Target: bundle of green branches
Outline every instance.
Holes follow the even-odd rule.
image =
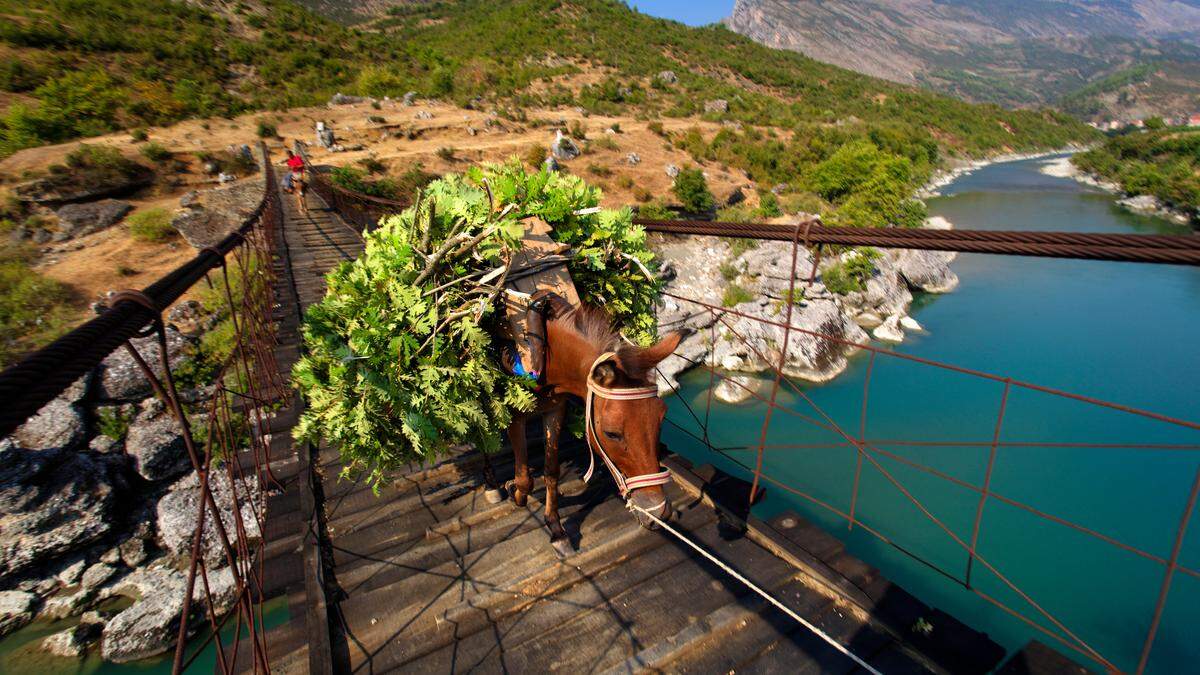
[[[434,459],[452,447],[469,442],[485,452],[495,451],[514,411],[530,411],[535,401],[528,382],[502,372],[489,327],[502,318],[501,294],[513,254],[518,251],[527,218],[538,216],[553,227],[552,237],[570,246],[569,269],[582,300],[606,309],[629,339],[645,345],[654,340],[657,328],[653,309],[661,288],[643,230],[632,224],[630,210],[598,210],[600,192],[576,177],[557,173],[526,173],[518,163],[475,168],[464,175],[449,175],[428,185],[411,208],[382,220],[378,229],[367,234],[364,254],[328,273],[326,298],[309,309],[302,328],[307,353],[296,365],[292,376],[308,402],[297,431],[306,440],[324,439],[339,446],[349,472],[364,472],[376,488],[385,480],[385,472],[410,462]]]

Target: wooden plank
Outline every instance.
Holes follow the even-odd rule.
[[[1076,663],[1038,640],[1032,640],[997,671],[997,675],[1091,675],[1092,671]]]

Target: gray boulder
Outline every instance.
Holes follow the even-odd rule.
[[[556,138],[550,149],[554,157],[559,160],[569,160],[577,158],[581,153],[580,149],[572,139],[562,134],[561,130],[556,133]]]
[[[57,450],[38,451],[22,448],[9,441],[0,448],[0,585],[8,579],[54,559],[92,544],[111,532],[115,520],[114,511],[119,495],[128,488],[118,463],[105,461],[94,455]]]
[[[133,459],[135,470],[144,478],[151,481],[159,481],[175,478],[187,472],[192,466],[186,448],[181,426],[157,399],[147,399],[137,415],[130,424],[125,441],[126,454]]]
[[[99,376],[96,382],[97,396],[102,401],[138,401],[152,394],[152,388],[136,362],[123,346],[108,356],[102,363],[99,369]],[[137,338],[131,341],[134,347],[151,368],[157,377],[162,378],[161,355],[157,336],[152,335],[145,338]],[[190,342],[177,330],[171,326],[166,326],[166,339],[169,362],[173,369],[185,360],[185,350]]]
[[[553,155],[548,155],[544,161],[543,164],[544,169],[548,172],[556,172],[560,170],[560,166],[558,162]]]
[[[659,71],[656,77],[658,81],[668,84],[675,84],[678,80],[676,74],[670,70]]]
[[[35,594],[19,591],[0,591],[0,637],[20,628],[32,621],[37,600]]]
[[[112,199],[104,199],[100,201],[69,204],[60,207],[56,212],[59,222],[60,233],[65,234],[65,238],[78,237],[104,229],[117,223],[133,209],[132,205],[126,202]]]
[[[704,109],[705,113],[727,113],[729,109],[728,101],[723,99],[715,99],[704,102]]]
[[[719,382],[715,388],[713,394],[717,399],[727,403],[740,403],[755,397],[762,388],[765,382],[763,378],[746,375],[726,375]]]
[[[262,197],[262,181],[247,179],[200,192],[195,199],[189,199],[186,207],[175,214],[171,224],[192,247],[201,249],[215,245],[240,226],[257,209]],[[236,178],[228,174],[220,182],[225,183]]]
[[[87,621],[47,637],[41,644],[42,649],[56,656],[67,658],[79,658],[85,654],[89,646],[99,638],[103,625]]]
[[[135,603],[113,617],[103,628],[101,653],[105,660],[117,663],[134,661],[166,652],[173,646],[178,632],[187,580],[179,571],[163,568],[135,570],[112,587],[111,593],[136,599]]]
[[[664,169],[667,176],[673,179],[679,175],[680,171],[679,167],[673,164],[667,164]]]
[[[367,100],[365,97],[349,95],[345,95],[339,92],[332,96],[329,102],[330,106],[354,104],[362,103]]]
[[[156,523],[161,545],[168,551],[179,557],[190,555],[191,545],[202,501],[197,474],[193,472],[173,485],[170,491],[160,499],[156,507]],[[255,511],[262,512],[261,494],[254,480],[248,479],[232,485],[227,471],[217,469],[210,474],[210,485],[221,516],[221,521],[232,542],[238,527],[238,518],[252,546],[261,538]],[[211,570],[228,565],[228,559],[211,511],[207,514],[202,543],[204,558]],[[234,507],[234,485],[236,489],[238,507]]]
[[[830,381],[848,366],[847,357],[859,348],[855,346],[868,338],[863,330],[846,316],[836,300],[808,300],[794,306],[791,324],[800,330],[791,330],[783,369],[785,375],[815,382]],[[731,371],[752,372],[767,372],[779,363],[786,331],[780,326],[744,317],[729,317],[729,326],[721,324],[713,350],[718,367]],[[775,300],[761,298],[737,305],[735,309],[743,314],[782,323],[783,310]]]
[[[79,404],[86,397],[92,377],[90,373],[83,376],[75,382],[61,395],[44,406],[13,433],[13,437],[21,447],[30,450],[71,449],[82,443],[85,437],[85,421]]]
[[[402,101],[403,106],[411,106],[414,104],[417,94],[415,91],[409,91],[404,94]]]
[[[82,576],[80,582],[81,587],[85,590],[93,590],[100,587],[114,577],[118,571],[114,566],[101,562],[93,565],[86,570]]]
[[[912,289],[933,293],[945,293],[953,290],[959,285],[959,277],[948,267],[957,254],[952,252],[913,250],[900,250],[895,255],[895,261],[898,272]]]
[[[635,152],[631,152],[626,155],[626,163],[632,166],[638,165],[641,161],[640,155]]]
[[[880,316],[888,316],[898,314],[905,314],[913,299],[905,280],[900,274],[892,257],[885,253],[874,261],[874,272],[866,281],[864,290],[847,294],[843,298],[843,305],[855,314],[867,312]],[[858,255],[858,251],[851,251],[840,256],[843,263]]]

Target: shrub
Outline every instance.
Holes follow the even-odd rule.
[[[8,247],[0,250],[0,366],[6,365],[26,351],[40,346],[57,336],[66,326],[69,314],[70,289],[60,282],[42,275],[28,265],[29,253],[24,248]]]
[[[868,247],[855,249],[856,255],[850,256],[841,262],[832,265],[824,270],[821,275],[821,279],[827,289],[834,293],[842,295],[866,290],[866,282],[875,272],[874,261],[880,257],[880,253],[876,249]]]
[[[257,122],[256,132],[257,136],[264,139],[273,138],[278,138],[278,134],[277,127],[274,123],[263,120]]]
[[[589,143],[589,148],[595,148],[619,151],[620,147],[614,139],[607,135],[605,135],[594,140]]]
[[[357,161],[368,174],[380,174],[386,172],[386,167],[383,162],[374,157],[366,157]]]
[[[164,242],[176,236],[177,232],[171,224],[171,216],[165,208],[152,208],[135,213],[126,219],[130,234],[135,239],[139,241],[154,243]]]
[[[622,133],[621,126],[619,122],[614,122],[609,128],[613,130],[616,133]]]
[[[381,125],[386,123],[386,119],[384,117],[376,115],[368,116],[368,121],[374,124],[379,124]]]
[[[616,181],[618,185],[623,188],[628,189],[635,187],[635,182],[633,178],[626,174],[622,174]]]
[[[438,147],[436,151],[436,156],[448,162],[456,160],[456,152],[455,148],[448,146]]]
[[[776,196],[773,192],[767,191],[760,196],[760,204],[757,212],[762,216],[768,218],[777,217],[783,215],[779,202]]]
[[[586,129],[580,120],[575,120],[570,124],[569,131],[570,136],[578,140],[586,140],[587,138]]]
[[[734,281],[740,274],[739,270],[730,262],[727,261],[720,264],[719,270],[723,278],[728,282]]]
[[[675,218],[675,213],[660,202],[652,202],[638,206],[638,217],[654,220],[670,220]]]
[[[707,182],[701,170],[697,168],[688,168],[680,171],[674,182],[673,192],[686,211],[693,213],[706,213],[712,211],[716,205],[715,199],[707,186]]]
[[[653,199],[654,195],[647,189],[643,187],[637,187],[634,191],[634,196],[637,201],[645,203]]]
[[[125,277],[136,275],[139,271],[122,263],[117,263],[115,271],[118,276]]]
[[[524,160],[526,164],[536,169],[541,167],[546,158],[549,154],[549,150],[543,145],[536,143],[529,146],[524,155]]]
[[[130,417],[123,414],[118,406],[100,408],[97,413],[97,431],[102,435],[117,441],[124,440],[131,422]]]
[[[145,142],[148,138],[148,133],[145,129],[139,128],[131,131],[130,135],[132,140],[135,142]]]
[[[734,307],[739,304],[753,300],[754,296],[750,291],[736,284],[731,284],[725,289],[722,300],[723,307]]]
[[[605,177],[612,175],[612,170],[607,167],[592,163],[587,168],[588,172],[596,176]]]
[[[662,122],[658,121],[652,121],[647,126],[648,130],[657,135],[665,138],[667,135]]]
[[[168,160],[173,156],[172,152],[162,145],[156,142],[150,142],[140,148],[139,152],[147,159],[153,162],[158,163]]]

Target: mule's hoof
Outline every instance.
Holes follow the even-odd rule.
[[[566,558],[574,554],[577,550],[570,540],[569,538],[559,538],[551,541],[551,544],[559,558]]]
[[[484,491],[485,500],[490,504],[498,504],[504,501],[505,497],[504,492],[500,489],[496,488],[492,488]]]

